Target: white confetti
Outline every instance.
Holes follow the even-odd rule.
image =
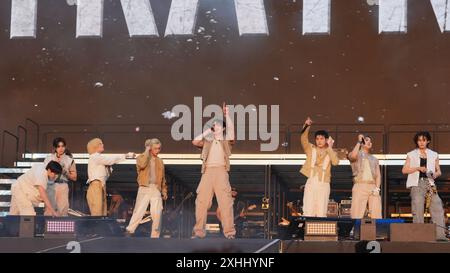
[[[178,117],[178,115],[171,111],[165,111],[167,112],[163,112],[162,115],[165,119],[169,119],[169,120],[173,118]]]
[[[210,19],[210,23],[217,24],[215,23],[219,23],[214,19]]]
[[[364,123],[365,120],[363,116],[358,116],[357,120],[359,124],[360,123]]]
[[[140,130],[140,127],[136,127],[135,130],[137,132],[141,131]]]
[[[97,82],[93,85],[95,86],[93,87],[100,88],[104,86],[103,83],[99,82]]]
[[[272,78],[276,81],[279,81],[279,77],[274,77]]]
[[[199,33],[201,33],[205,31],[205,28],[203,27],[199,27],[198,32]]]

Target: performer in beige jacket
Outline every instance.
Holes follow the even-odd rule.
[[[233,208],[233,201],[229,179],[231,148],[234,142],[234,126],[229,114],[229,109],[224,105],[223,109],[226,123],[217,119],[213,124],[212,127],[198,136],[192,141],[193,145],[202,148],[201,158],[203,162],[201,180],[197,189],[196,208],[196,223],[193,230],[193,238],[203,238],[206,236],[205,229],[207,217],[207,212],[212,203],[212,199],[215,193],[221,215],[221,220],[225,237],[229,239],[234,239],[236,233],[234,225]],[[224,140],[224,131],[226,133]]]
[[[139,185],[136,201],[132,216],[129,224],[126,229],[127,231],[126,236],[133,235],[147,209],[150,203],[150,210],[152,221],[152,225],[151,238],[160,238],[161,222],[161,215],[163,208],[163,200],[167,200],[167,185],[165,177],[164,165],[162,160],[158,156],[161,150],[161,143],[157,138],[145,140],[145,151],[137,157],[136,161],[138,177],[137,181]]]
[[[327,213],[330,191],[331,169],[331,165],[339,165],[339,160],[337,154],[333,149],[334,140],[329,136],[328,131],[320,130],[315,133],[315,145],[309,142],[308,137],[312,120],[308,117],[303,127],[301,135],[301,144],[306,155],[306,160],[300,172],[308,178],[304,189],[303,206],[303,215],[310,217],[326,217]]]
[[[369,210],[370,218],[375,219],[382,219],[382,209],[380,192],[381,182],[381,174],[378,159],[370,153],[372,146],[372,140],[370,136],[359,135],[357,143],[352,151],[348,156],[353,171],[354,183],[352,191],[351,218],[356,219],[360,219],[364,217],[368,204]]]

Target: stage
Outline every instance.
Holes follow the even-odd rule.
[[[0,253],[69,253],[73,251],[84,253],[353,253],[362,252],[362,249],[366,249],[365,244],[357,241],[347,241],[327,242],[290,240],[240,239],[233,240],[221,239],[161,239],[139,238],[101,237],[94,237],[88,238],[69,239],[27,238],[0,238]],[[450,253],[450,242],[396,242],[380,241],[380,253]],[[74,241],[79,243],[79,248],[76,247]]]

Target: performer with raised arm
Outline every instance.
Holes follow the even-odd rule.
[[[424,207],[428,208],[431,215],[432,222],[436,224],[437,240],[447,240],[445,234],[444,210],[442,202],[437,192],[435,181],[441,174],[438,153],[428,148],[431,141],[431,136],[429,132],[425,131],[421,131],[416,133],[413,140],[417,148],[408,153],[402,171],[403,174],[408,174],[406,186],[411,192],[411,205],[413,217],[413,223],[424,223]]]
[[[134,158],[135,154],[131,152],[121,155],[103,155],[104,149],[104,145],[101,139],[96,138],[89,141],[87,145],[87,150],[89,154],[88,167],[88,180],[87,182],[89,185],[87,193],[87,200],[91,216],[107,216],[107,210],[106,187],[106,182],[112,172],[111,166],[122,161],[126,160],[126,158]]]
[[[11,202],[9,215],[34,216],[36,215],[34,208],[38,206],[43,201],[47,212],[48,210],[48,215],[54,216],[58,216],[57,212],[54,209],[48,197],[46,190],[48,182],[53,180],[62,173],[62,167],[57,161],[50,161],[47,165],[41,164],[32,165],[32,168],[18,178],[17,181],[12,184],[11,189]]]
[[[382,209],[380,192],[381,182],[381,173],[378,159],[370,153],[372,146],[372,138],[361,134],[358,137],[358,141],[351,153],[347,154],[352,167],[354,184],[352,190],[351,218],[356,219],[361,219],[365,216],[365,212],[368,204],[371,219],[382,219]]]
[[[59,216],[68,216],[69,204],[69,181],[77,181],[77,176],[76,165],[74,160],[71,154],[66,147],[67,145],[65,139],[60,137],[58,137],[53,140],[53,144],[54,152],[45,158],[44,165],[47,165],[51,161],[56,161],[61,165],[62,169],[62,173],[53,181],[49,181],[47,189],[47,193],[53,208],[54,208]],[[50,215],[50,212],[47,207],[44,215]]]
[[[337,154],[333,149],[334,140],[329,135],[327,131],[321,130],[315,132],[315,145],[309,142],[308,137],[312,120],[308,117],[304,124],[301,135],[301,144],[306,155],[306,160],[300,172],[308,178],[304,189],[303,206],[303,215],[311,217],[326,217],[330,192],[331,170],[331,165],[339,165],[339,159]]]
[[[136,160],[137,170],[138,176],[137,180],[139,187],[135,205],[131,219],[126,229],[127,231],[126,236],[130,236],[134,233],[146,211],[149,203],[152,221],[152,225],[151,238],[159,238],[161,229],[161,215],[163,208],[163,200],[167,200],[167,185],[165,177],[164,163],[158,156],[161,150],[161,142],[156,138],[154,139],[149,139],[145,141],[145,149],[144,153],[139,155]]]
[[[211,128],[206,130],[192,141],[193,145],[202,149],[201,158],[203,162],[201,171],[202,175],[201,180],[197,189],[196,208],[196,223],[193,230],[193,238],[204,238],[206,234],[205,230],[207,218],[207,212],[212,203],[212,199],[215,193],[221,215],[221,221],[225,237],[229,239],[234,239],[236,233],[234,225],[233,212],[233,201],[229,179],[230,163],[229,159],[234,141],[234,125],[229,114],[229,109],[224,102],[223,109],[226,122],[218,119],[214,121]]]

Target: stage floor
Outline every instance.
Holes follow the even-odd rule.
[[[75,245],[72,241],[79,242],[79,252],[84,253],[355,253],[360,246],[357,241],[319,242],[289,240],[291,241],[255,239],[242,239],[230,240],[214,238],[208,239],[161,239],[139,238],[105,237],[95,237],[91,238],[64,239],[36,238],[0,238],[0,253],[68,253],[74,250],[70,245]],[[450,242],[390,242],[380,241],[380,251],[383,253],[450,253]]]

